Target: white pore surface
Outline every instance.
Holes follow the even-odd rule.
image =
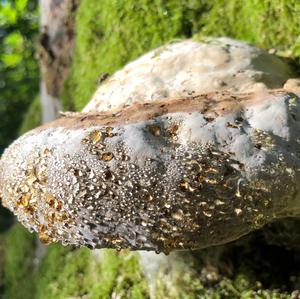
[[[110,78],[101,84],[89,103],[83,111],[105,111],[130,105],[137,102],[149,102],[166,98],[180,97],[221,90],[229,90],[233,93],[253,91],[269,88],[280,88],[291,75],[289,66],[276,57],[264,51],[246,43],[226,38],[215,38],[202,43],[191,40],[187,40],[164,46],[150,52],[136,60],[128,64],[121,70],[117,72]]]

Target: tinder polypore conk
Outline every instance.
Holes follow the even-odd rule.
[[[300,101],[298,95],[282,88],[290,69],[277,58],[246,44],[224,38],[205,44],[185,41],[158,49],[129,64],[101,85],[83,113],[69,113],[64,117],[31,131],[18,139],[4,152],[0,162],[0,193],[3,205],[9,208],[28,229],[37,232],[44,243],[57,242],[93,248],[109,247],[151,250],[167,252],[177,249],[201,248],[229,242],[277,218],[300,215]],[[213,84],[219,80],[225,82],[219,85]],[[262,63],[259,57],[265,57]]]

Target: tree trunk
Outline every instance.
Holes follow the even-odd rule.
[[[37,55],[40,62],[41,74],[41,81],[40,85],[41,93],[41,99],[43,115],[42,120],[44,123],[57,118],[61,105],[59,97],[64,81],[68,73],[71,61],[74,43],[74,20],[76,10],[79,4],[79,0],[40,0],[40,9],[41,13],[40,20],[40,34],[37,47]]]

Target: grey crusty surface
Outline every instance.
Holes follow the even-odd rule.
[[[177,97],[184,97],[218,91],[226,91],[232,94],[250,92],[267,89],[281,88],[286,80],[293,76],[290,66],[277,57],[247,43],[228,38],[222,37],[220,38],[208,38],[201,42],[186,40],[168,44],[153,50],[125,66],[103,82],[96,91],[92,98],[85,108],[83,112],[100,111],[109,111],[126,107],[139,103],[150,102]]]
[[[233,95],[219,92],[142,104],[124,110],[94,114],[72,114],[26,134],[13,143],[4,153],[0,162],[0,192],[2,203],[16,214],[19,220],[30,230],[37,231],[44,242],[59,242],[94,248],[108,247],[152,250],[167,252],[176,249],[202,248],[231,241],[279,217],[299,215],[300,139],[300,100],[296,94],[280,90]]]

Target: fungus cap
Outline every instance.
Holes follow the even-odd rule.
[[[126,108],[122,106],[129,104],[128,94],[120,95],[119,102],[111,101],[114,108],[108,111],[107,100],[95,97],[86,108],[87,113],[69,113],[64,117],[31,131],[18,139],[5,151],[0,161],[0,194],[3,205],[9,208],[28,229],[38,232],[41,240],[47,243],[60,241],[65,244],[95,248],[109,247],[152,250],[167,252],[176,249],[186,249],[201,248],[229,242],[277,218],[300,215],[299,195],[300,157],[300,101],[298,95],[282,89],[269,90],[266,83],[264,88],[257,88],[253,80],[252,92],[241,92],[237,89],[240,81],[236,81],[226,90],[201,93],[201,83],[196,92],[189,95],[178,87],[176,97],[157,99],[149,99],[146,93],[151,86],[139,87],[140,96],[132,95],[133,103]],[[272,82],[280,88],[289,71],[286,65],[276,59],[271,69],[284,70]],[[113,99],[115,82],[110,93],[105,81],[101,88]],[[250,46],[232,41],[239,49],[245,47],[247,51],[261,53],[257,50],[248,50]],[[187,69],[185,64],[179,63],[184,56],[177,54],[172,58]],[[211,71],[217,78],[221,72],[214,66]],[[169,72],[169,82],[176,77],[178,72]],[[249,68],[249,58],[243,56],[244,64]],[[133,82],[129,78],[124,77],[124,82]],[[197,59],[188,62],[197,65]],[[177,46],[183,51],[182,42]],[[170,67],[168,54],[165,59]],[[169,85],[170,92],[176,87]],[[240,70],[231,65],[230,69]],[[151,72],[144,75],[151,77]]]
[[[100,86],[84,110],[86,112],[93,110],[103,111],[130,106],[135,103],[148,102],[169,98],[195,95],[217,91],[226,91],[232,94],[237,93],[251,92],[261,89],[282,87],[284,83],[292,74],[290,67],[277,57],[246,43],[223,37],[224,38],[208,38],[201,42],[187,40],[163,46],[148,53],[136,60],[128,64],[121,70],[115,73],[112,77],[105,80]]]
[[[41,239],[46,242],[61,241],[65,244],[84,245],[91,247],[109,247],[153,250],[166,252],[175,249],[206,247],[230,241],[270,221],[276,217],[289,216],[299,200],[299,160],[300,106],[299,97],[283,92],[270,92],[264,95],[244,94],[233,97],[227,94],[214,93],[191,98],[186,98],[139,105],[114,113],[71,115],[31,131],[16,141],[5,151],[0,164],[0,189],[3,204],[15,213],[20,221],[29,229],[39,232]]]

